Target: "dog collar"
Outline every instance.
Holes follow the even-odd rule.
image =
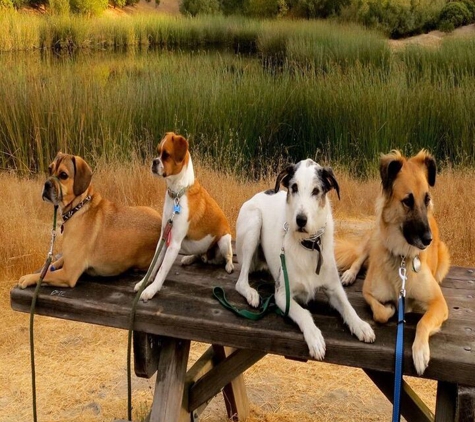
[[[167,188],[167,192],[170,197],[175,200],[180,199],[185,193],[189,188],[191,186],[185,186],[177,192],[174,191],[169,188]]]
[[[86,196],[81,202],[69,211],[65,213],[62,214],[62,218],[63,222],[60,228],[62,233],[64,229],[64,224],[78,211],[93,198],[92,197],[91,195]]]
[[[420,255],[417,255],[413,257],[412,262],[412,268],[415,273],[417,273],[420,271],[421,267],[421,262],[419,256]],[[403,261],[404,263],[406,258],[405,256],[401,256],[401,264]]]
[[[316,274],[318,275],[320,271],[323,260],[322,253],[322,247],[321,238],[325,231],[325,227],[322,227],[314,234],[308,238],[300,241],[301,246],[308,250],[312,251],[316,250],[318,253],[318,260],[316,270]]]

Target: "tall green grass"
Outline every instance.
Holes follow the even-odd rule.
[[[374,168],[380,153],[397,147],[410,154],[421,148],[428,148],[441,160],[449,160],[452,164],[474,165],[475,103],[474,76],[468,71],[456,79],[445,76],[445,69],[434,79],[432,70],[423,68],[416,84],[411,75],[414,65],[399,57],[390,59],[388,66],[356,62],[342,67],[332,55],[335,64],[318,73],[314,68],[296,68],[290,60],[284,61],[278,69],[264,66],[259,59],[226,53],[147,51],[134,49],[124,53],[102,53],[56,56],[48,54],[4,54],[0,63],[0,162],[2,168],[13,168],[25,172],[45,169],[58,150],[81,154],[92,162],[99,157],[128,160],[132,154],[148,158],[165,131],[174,130],[190,138],[195,152],[212,157],[217,167],[252,176],[269,167],[267,163],[308,157],[346,164],[357,174],[363,175]]]

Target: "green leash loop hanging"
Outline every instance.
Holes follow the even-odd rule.
[[[267,314],[271,312],[274,312],[283,317],[287,317],[290,309],[290,287],[284,252],[280,256],[280,257],[284,279],[285,293],[286,304],[284,313],[276,304],[275,301],[275,295],[272,294],[264,298],[260,296],[260,306],[258,311],[256,312],[245,309],[240,309],[233,305],[227,300],[224,289],[219,286],[213,287],[213,294],[222,306],[238,315],[247,319],[255,321],[259,320]]]
[[[30,357],[32,381],[32,395],[33,417],[34,422],[37,422],[37,408],[36,385],[35,357],[34,350],[34,317],[36,304],[41,284],[52,262],[54,242],[56,237],[56,233],[57,211],[58,207],[56,204],[54,208],[52,235],[50,247],[46,260],[40,274],[32,299],[30,310],[30,317],[29,321],[30,329],[29,335],[30,345]]]

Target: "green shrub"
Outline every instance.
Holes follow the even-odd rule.
[[[339,15],[343,7],[349,6],[352,0],[290,0],[289,5],[293,16],[299,17],[303,17],[308,19],[313,18],[325,18],[332,16]]]
[[[11,9],[13,9],[13,4],[12,0],[0,0],[0,10]]]
[[[108,8],[108,0],[71,0],[71,11],[82,14],[91,16],[98,15]]]
[[[69,0],[49,0],[49,9],[51,14],[56,15],[68,15],[70,11],[70,5]]]
[[[469,10],[465,4],[461,2],[452,2],[446,4],[442,10],[440,14],[439,25],[439,29],[444,31],[449,32],[455,28],[467,24],[471,19],[471,15]]]
[[[207,14],[216,14],[220,12],[220,5],[218,0],[181,0],[179,7],[180,12],[184,15],[188,15],[193,16]]]
[[[468,23],[472,23],[475,22],[475,0],[462,0],[462,2],[467,8],[471,15],[470,19]]]

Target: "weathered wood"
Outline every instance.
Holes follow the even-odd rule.
[[[434,422],[434,415],[421,399],[417,395],[407,383],[403,380],[401,391],[401,413],[408,422]],[[365,370],[365,372],[374,383],[383,393],[390,402],[393,403],[394,389],[394,374],[370,370]],[[388,416],[388,421],[390,418],[388,414]]]
[[[227,410],[228,418],[233,421],[243,421],[248,417],[250,409],[243,374],[240,374],[228,384],[224,386],[222,393],[223,393],[225,405]],[[224,360],[236,350],[234,349],[217,345],[213,345],[215,356],[218,362]]]
[[[150,422],[165,422],[178,421],[181,413],[182,402],[187,363],[190,349],[190,341],[164,337],[161,340],[161,349],[158,366],[156,382],[153,401],[150,416]]]
[[[223,361],[220,362],[192,386],[189,393],[189,411],[196,408],[217,394],[223,387],[263,357],[267,353],[251,350],[241,349],[234,352]]]
[[[136,376],[148,379],[152,377],[157,370],[159,354],[160,354],[160,346],[159,337],[155,335],[142,332],[134,331],[133,334],[134,368]]]
[[[456,422],[475,422],[475,388],[462,386],[459,385],[458,388],[457,412],[456,415]]]
[[[214,352],[212,347],[209,347],[206,351],[194,364],[186,373],[183,397],[180,415],[179,422],[191,422],[191,414],[193,413],[195,419],[198,419],[199,416],[208,404],[206,403],[196,409],[189,410],[189,391],[192,385],[206,373],[214,367]]]
[[[245,320],[222,308],[212,295],[212,285],[220,285],[224,287],[231,303],[241,307],[247,307],[246,301],[233,289],[240,269],[238,265],[234,273],[229,275],[221,267],[194,265],[186,268],[174,264],[162,289],[150,302],[138,304],[135,329],[140,331],[238,348],[254,349],[298,359],[309,359],[308,348],[298,327],[290,321],[273,314],[269,315],[257,322]],[[432,379],[475,386],[475,372],[472,365],[475,360],[475,312],[473,299],[466,296],[475,295],[475,275],[465,268],[453,267],[442,286],[450,309],[449,320],[445,322],[440,332],[431,337],[431,362],[423,376]],[[74,289],[58,289],[45,286],[41,287],[37,305],[37,313],[62,318],[127,329],[135,282],[141,278],[141,274],[129,275],[111,279],[83,277]],[[326,341],[327,351],[325,358],[326,362],[389,372],[393,371],[394,359],[395,324],[394,319],[385,325],[373,324],[376,335],[375,344],[360,343],[344,325],[339,315],[330,308],[324,295],[318,294],[317,299],[309,308]],[[420,315],[407,315],[404,374],[415,375],[411,353],[411,346]],[[371,313],[360,293],[362,283],[359,279],[355,284],[346,290],[350,301],[363,319],[371,321]],[[11,292],[11,305],[16,310],[29,312],[33,290],[14,288]]]
[[[437,386],[435,422],[450,422],[455,421],[456,409],[458,390],[457,385],[452,383],[442,382],[439,381]]]

